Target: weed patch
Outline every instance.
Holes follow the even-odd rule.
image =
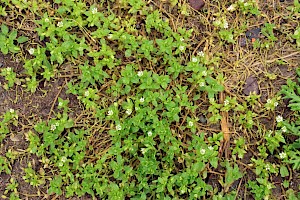
[[[299,2],[295,1],[291,4],[276,2],[277,10],[272,13],[266,4],[252,0],[220,3],[212,1],[198,11],[193,10],[187,2],[179,1],[164,2],[137,0],[100,1],[96,4],[92,1],[57,0],[49,2],[3,0],[0,4],[1,25],[0,40],[2,54],[21,60],[23,67],[21,71],[6,65],[0,68],[1,85],[7,92],[20,90],[36,95],[47,95],[47,85],[52,85],[54,80],[64,79],[63,84],[51,101],[48,118],[10,108],[6,105],[6,112],[0,116],[0,143],[4,153],[0,155],[0,173],[10,175],[10,181],[6,183],[2,198],[17,199],[39,197],[110,199],[248,199],[270,199],[282,196],[286,199],[297,199],[299,188],[289,188],[299,169],[299,112],[300,101],[298,80],[273,72],[269,73],[269,66],[292,68],[294,74],[299,74],[299,24],[295,23],[299,17]],[[37,194],[26,194],[18,189],[20,185],[13,170],[16,160],[26,158],[38,158],[26,160],[26,165],[18,175],[30,187],[39,189]],[[12,150],[14,144],[8,148],[10,138],[13,142],[15,130],[20,130],[27,146],[19,152]],[[30,36],[23,34],[30,22],[34,24]],[[74,99],[78,100],[74,113]],[[8,16],[16,16],[10,22]],[[194,17],[198,23],[190,23]],[[291,27],[282,32],[284,26]],[[290,50],[282,51],[283,46]],[[273,193],[278,187],[280,192]],[[282,83],[273,85],[278,80]]]

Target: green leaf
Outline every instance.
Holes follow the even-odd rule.
[[[49,194],[54,194],[52,193],[60,195],[62,194],[61,185],[62,187],[62,177],[60,176],[55,176],[53,180],[50,181],[50,186],[48,190]]]
[[[284,177],[289,176],[289,172],[286,166],[282,166],[281,165],[280,170],[281,177]]]
[[[5,55],[8,54],[8,47],[6,46],[2,46],[1,48],[1,52]]]
[[[133,52],[129,49],[128,48],[125,52],[125,57],[130,57],[132,53]]]
[[[1,25],[1,30],[4,35],[7,35],[9,31],[8,27],[4,24]]]
[[[9,39],[13,40],[16,39],[17,35],[17,31],[15,30],[11,32],[9,36]]]
[[[219,161],[218,157],[215,157],[210,160],[210,164],[215,168],[217,168],[218,164],[218,159]]]
[[[225,185],[228,187],[235,181],[243,177],[243,172],[242,174],[239,170],[239,168],[237,164],[234,164],[234,168],[233,166],[232,168],[227,160],[226,165],[225,181]]]
[[[288,180],[284,180],[282,184],[284,188],[288,188],[289,186],[289,181]]]
[[[18,43],[23,43],[28,41],[28,37],[22,36],[20,36],[17,40]]]
[[[20,51],[20,48],[18,46],[12,45],[13,46],[9,46],[9,51],[13,52],[11,53],[16,53]]]
[[[42,133],[48,131],[49,129],[46,124],[45,122],[41,122],[37,124],[34,126],[35,131],[40,132],[38,133]]]

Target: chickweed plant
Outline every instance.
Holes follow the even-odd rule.
[[[47,122],[42,121],[35,126],[35,131],[28,134],[29,146],[28,151],[40,157],[44,165],[57,168],[58,172],[50,182],[49,193],[60,195],[64,192],[67,198],[75,195],[80,196],[85,194],[111,199],[123,199],[127,197],[134,199],[146,199],[150,198],[167,199],[182,197],[196,199],[213,194],[211,186],[205,182],[209,165],[215,169],[218,165],[218,149],[220,140],[208,142],[206,139],[208,135],[198,127],[199,122],[195,112],[198,99],[193,100],[193,95],[206,96],[213,101],[223,89],[222,83],[223,77],[214,75],[215,60],[208,59],[204,52],[188,55],[189,43],[193,31],[180,28],[174,32],[167,19],[163,18],[162,13],[146,5],[145,1],[134,1],[124,2],[120,5],[130,14],[130,18],[120,19],[112,10],[112,4],[107,4],[109,12],[103,12],[102,8],[95,5],[88,7],[84,2],[68,4],[67,1],[62,1],[58,13],[62,17],[58,19],[45,13],[38,23],[37,31],[41,39],[49,38],[45,47],[37,47],[31,50],[31,59],[25,61],[25,68],[32,81],[39,72],[47,81],[55,75],[55,69],[63,66],[66,61],[81,58],[86,61],[77,64],[81,73],[77,79],[68,82],[68,92],[73,94],[84,104],[85,108],[93,112],[98,127],[103,127],[98,136],[109,134],[112,143],[105,153],[91,155],[91,152],[98,152],[91,145],[90,139],[96,136],[87,128],[78,129],[68,115],[68,103],[60,98],[58,104],[61,110],[56,117]],[[28,166],[26,180],[35,185],[43,183],[43,177],[31,172]],[[137,13],[144,19],[144,32],[138,31],[135,26],[138,22]],[[88,31],[89,35],[81,35],[71,30],[78,29]],[[110,98],[103,98],[102,94],[110,95]],[[224,182],[229,186],[232,180]],[[175,128],[181,123],[180,129]],[[182,80],[183,75],[188,79]],[[33,86],[30,90],[35,91]],[[51,56],[47,56],[48,51]]]
[[[245,184],[244,190],[256,199],[268,199],[272,197],[272,190],[276,187],[270,177],[279,176],[286,181],[281,184],[286,190],[289,186],[290,166],[295,170],[300,169],[299,110],[299,84],[289,79],[280,93],[272,96],[266,102],[262,102],[261,94],[251,93],[246,97],[240,98],[230,92],[226,87],[227,77],[220,67],[225,56],[218,52],[209,52],[208,48],[194,48],[195,29],[179,24],[164,9],[157,6],[156,2],[140,0],[99,1],[96,5],[93,1],[56,0],[52,3],[42,1],[40,7],[36,1],[4,0],[0,3],[0,15],[7,16],[6,11],[16,6],[21,12],[31,12],[35,17],[33,30],[40,42],[32,42],[30,38],[19,36],[16,30],[2,24],[0,34],[1,52],[24,58],[22,75],[17,74],[14,68],[8,67],[1,68],[0,74],[5,80],[3,87],[7,90],[13,88],[16,82],[22,82],[22,87],[35,94],[42,84],[51,84],[51,81],[65,77],[65,94],[76,97],[83,112],[75,117],[72,108],[73,103],[66,97],[57,96],[54,101],[48,119],[40,117],[28,126],[22,125],[28,145],[25,151],[26,155],[37,157],[40,165],[38,170],[32,161],[28,161],[23,169],[22,180],[32,187],[39,188],[47,185],[47,195],[62,196],[66,198],[90,196],[94,199],[109,199],[113,200],[134,199],[138,200],[149,199],[241,199],[239,183]],[[245,1],[239,0],[225,8],[224,15],[220,12],[215,14],[211,24],[216,32],[214,35],[221,45],[237,45],[237,38],[247,30],[247,22],[239,28],[230,23],[230,17],[234,14],[243,16],[247,19],[254,16],[262,16],[257,1]],[[281,115],[275,116],[276,125],[273,130],[264,130],[259,121],[263,111],[267,117],[273,115],[281,102],[281,98],[289,100],[289,107],[295,114],[295,120],[290,121]],[[253,47],[263,51],[274,47],[278,39],[275,35],[276,25],[271,23],[263,23],[261,31],[264,40],[253,43]],[[18,125],[18,116],[16,110],[10,109],[0,116],[0,142],[4,141],[13,131],[13,127]],[[0,156],[0,173],[11,174],[11,164],[17,159],[15,151],[11,150]],[[188,17],[192,12],[188,4],[182,1],[172,0],[168,5],[182,17]],[[4,197],[12,199],[19,199],[18,181],[12,177],[6,186]],[[254,144],[249,144],[247,132],[256,130],[262,137]],[[299,47],[299,26],[290,36]],[[258,153],[249,158],[250,145],[256,145]],[[298,194],[291,188],[285,195],[292,197]],[[223,158],[223,149],[230,151],[230,157]],[[247,170],[251,170],[254,175],[251,179],[247,179]],[[218,176],[217,185],[210,182],[214,176]],[[276,157],[280,162],[272,162],[271,156]],[[21,43],[26,44],[27,50],[23,51]],[[227,135],[236,132],[230,141]],[[248,164],[241,162],[248,156]],[[291,134],[298,139],[290,139]],[[215,42],[213,38],[207,45]]]

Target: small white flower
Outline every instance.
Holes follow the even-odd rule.
[[[142,103],[145,101],[143,97],[142,98],[141,97],[139,101]]]
[[[152,136],[152,132],[151,131],[147,131],[149,132],[147,133],[150,138]]]
[[[207,71],[203,71],[202,74],[203,76],[207,76]]]
[[[57,126],[54,124],[52,124],[50,128],[51,131],[54,131],[55,130]]]
[[[180,46],[179,49],[180,51],[184,51],[185,47],[184,49],[184,46]]]
[[[61,163],[62,161],[63,163],[67,161],[67,159],[64,155],[61,159]]]
[[[287,158],[285,157],[287,156],[285,152],[283,152],[279,153],[280,160],[281,159]]]
[[[148,151],[147,150],[146,148],[142,148],[141,150],[142,154],[144,154]]]
[[[61,163],[60,161],[58,164],[59,167],[62,167],[63,165],[62,161]]]
[[[196,57],[193,57],[192,60],[192,62],[196,63],[198,60]]]
[[[206,151],[205,149],[201,149],[200,152],[201,155],[203,155],[207,152]]]
[[[267,134],[267,137],[271,137],[272,133],[273,133],[272,130],[269,130]]]
[[[271,99],[267,99],[267,103],[271,104],[270,103],[272,102]]]
[[[84,96],[88,97],[90,94],[88,90],[86,92],[85,90]]]
[[[109,34],[108,37],[108,39],[112,39],[113,35],[111,34]]]
[[[126,112],[127,115],[129,115],[133,112],[132,111],[131,109],[127,109]]]
[[[203,57],[204,57],[204,53],[205,52],[201,51],[197,53],[198,56]]]
[[[283,121],[283,117],[281,116],[277,116],[276,119],[277,123],[279,123]]]
[[[229,104],[229,100],[226,99],[224,102],[224,106],[227,106]]]
[[[59,27],[63,27],[63,22],[61,21],[57,23],[58,28]]]
[[[58,106],[61,107],[63,106],[63,103],[61,102],[59,102]]]
[[[274,106],[277,107],[278,106],[278,102],[274,102]]]
[[[230,5],[227,9],[229,11],[234,11],[235,9],[235,5],[234,4]]]
[[[212,151],[213,150],[215,149],[211,146],[208,146],[208,149]]]
[[[226,30],[228,27],[228,23],[225,19],[223,26]]]
[[[271,165],[267,164],[266,163],[265,168],[268,172],[270,170],[270,166]]]
[[[136,74],[140,77],[143,76],[143,71],[140,71]]]
[[[200,84],[200,87],[204,87],[205,85],[205,83],[204,82],[200,82],[199,86]]]
[[[33,55],[35,50],[33,49],[35,48],[30,48],[28,51],[30,55]]]
[[[194,124],[192,121],[189,121],[188,124],[191,128]]]
[[[97,9],[95,6],[92,10],[92,14],[96,14],[98,10]]]
[[[113,115],[113,111],[111,110],[108,111],[108,116],[112,116]]]
[[[286,126],[284,126],[281,128],[282,132],[286,132],[287,130]]]
[[[183,42],[184,40],[184,38],[180,38],[180,41]]]
[[[45,18],[44,22],[45,21],[47,23],[50,21],[49,18]]]
[[[12,68],[11,67],[7,67],[6,70],[7,72],[11,72],[12,70]]]
[[[116,127],[116,130],[119,131],[122,129],[121,125],[118,124]]]
[[[15,110],[11,108],[9,111],[10,113],[14,113],[15,111]]]

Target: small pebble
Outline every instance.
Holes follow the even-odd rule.
[[[207,120],[205,116],[201,115],[199,118],[199,120],[202,124],[206,124],[207,122]]]
[[[198,10],[199,10],[204,7],[205,3],[203,0],[189,0],[190,5],[193,9]]]
[[[261,32],[261,28],[253,28],[255,29],[248,30],[246,33],[246,37],[249,39],[254,39],[252,38],[256,39],[260,39],[259,38]]]
[[[240,39],[239,37],[239,44],[241,47],[245,47],[247,43],[246,42],[246,38],[245,37],[241,37]]]
[[[259,94],[259,89],[258,85],[257,80],[255,77],[251,76],[247,78],[246,83],[244,87],[244,91],[243,91],[245,95],[250,95],[250,92],[254,93],[255,92],[257,94]]]

